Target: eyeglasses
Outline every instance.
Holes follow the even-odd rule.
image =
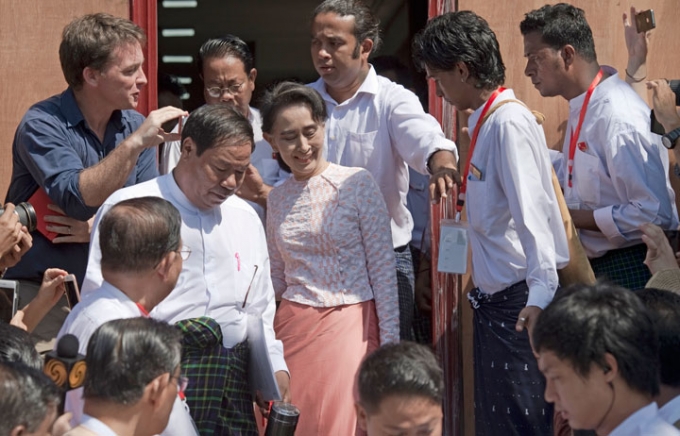
[[[177,253],[179,253],[182,259],[182,260],[186,261],[189,257],[191,253],[191,249],[188,247],[184,246],[179,250],[177,250]]]
[[[180,377],[171,376],[171,378],[173,378],[177,379],[178,390],[178,394],[179,393],[183,394],[185,392],[188,385],[189,380],[187,377],[179,376]]]
[[[205,88],[209,96],[214,98],[218,98],[222,96],[226,91],[233,96],[237,95],[240,93],[245,82],[241,82],[243,83],[230,85],[223,87],[207,87]]]

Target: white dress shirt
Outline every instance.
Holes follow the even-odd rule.
[[[406,206],[406,198],[409,187],[408,165],[423,174],[428,174],[427,163],[430,156],[438,150],[450,150],[458,157],[456,145],[451,141],[446,139],[437,120],[424,112],[418,98],[410,91],[384,77],[377,75],[371,65],[367,76],[357,92],[349,99],[339,104],[329,95],[322,78],[309,85],[320,93],[326,103],[328,115],[325,127],[326,150],[328,161],[345,166],[366,168],[379,185],[391,217],[391,226],[394,248],[410,243],[413,225],[412,218]]]
[[[656,403],[653,402],[648,405],[640,409],[631,415],[612,431],[608,436],[680,436],[680,431],[661,418]]]
[[[83,417],[81,421],[81,425],[99,436],[118,436],[112,429],[101,421],[86,414],[83,414]]]
[[[262,119],[259,110],[250,106],[248,118],[253,129],[255,148],[251,156],[251,162],[258,171],[265,183],[272,186],[277,186],[288,178],[290,174],[282,170],[279,165],[277,160],[272,157],[273,150],[271,146],[267,141],[263,139],[262,128]],[[162,149],[160,164],[160,173],[164,175],[170,173],[175,167],[179,161],[181,154],[181,141],[173,141],[165,143]],[[264,224],[265,212],[261,206],[253,202],[247,201],[256,211]],[[173,131],[173,133],[177,133],[177,125]]]
[[[658,136],[650,132],[649,108],[627,83],[619,78],[616,70],[609,67],[601,67],[611,76],[602,81],[593,91],[577,143],[574,160],[573,175],[573,187],[568,187],[566,170],[569,151],[571,132],[576,128],[585,96],[585,92],[569,101],[570,111],[563,149],[561,182],[569,209],[592,210],[597,225],[600,231],[580,230],[580,239],[589,258],[597,258],[614,249],[627,247],[642,243],[640,225],[649,221],[665,229],[677,228],[678,224],[674,203],[674,195],[668,184],[667,168],[658,144]]]
[[[675,423],[680,422],[680,396],[677,396],[659,409],[659,414],[664,420],[672,425],[675,425]]]
[[[66,319],[57,336],[57,340],[66,334],[71,334],[77,337],[79,344],[79,353],[85,355],[90,337],[99,326],[111,320],[131,318],[144,316],[137,305],[121,291],[104,280],[99,288],[82,295],[82,301],[75,306]],[[195,435],[194,424],[183,401],[177,396],[166,430],[162,432],[164,436],[178,436]],[[84,389],[80,388],[66,393],[65,410],[73,413],[72,424],[84,423],[83,404],[82,393]]]
[[[176,183],[171,173],[138,185],[119,190],[112,194],[100,208],[94,222],[87,270],[82,292],[85,296],[102,282],[100,263],[101,256],[98,227],[102,217],[113,205],[126,199],[148,196],[162,197],[172,203],[180,212],[182,219],[181,233],[183,244],[191,250],[189,258],[185,261],[176,286],[169,296],[151,311],[151,317],[171,323],[202,316],[209,316],[220,324],[224,338],[223,346],[230,349],[247,338],[247,317],[251,314],[261,316],[264,322],[266,339],[274,371],[287,370],[283,357],[282,343],[276,339],[273,328],[273,321],[276,305],[270,275],[269,258],[263,226],[253,209],[243,200],[235,196],[230,197],[218,207],[205,211],[200,210],[189,201]],[[244,308],[242,308],[251,281],[252,285]]]
[[[474,284],[484,293],[493,294],[525,279],[529,288],[528,304],[544,308],[551,301],[558,284],[557,270],[568,263],[569,253],[564,227],[552,184],[552,169],[543,130],[529,110],[519,103],[508,103],[497,109],[481,126],[471,162],[480,172],[470,171],[467,180],[466,206],[472,255],[472,272]],[[481,116],[483,105],[469,117],[469,131],[473,132]],[[516,98],[512,90],[505,90],[496,99],[494,106],[504,100]]]

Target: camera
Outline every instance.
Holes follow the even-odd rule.
[[[31,232],[35,231],[37,227],[37,216],[35,211],[33,207],[29,202],[23,202],[15,205],[15,213],[18,215],[19,221],[23,226],[27,227],[28,231]],[[0,215],[4,213],[4,207],[0,205]]]
[[[659,135],[663,135],[666,133],[664,127],[658,121],[653,110],[651,112],[651,131]],[[675,101],[676,106],[680,106],[680,80],[669,80],[668,83],[670,88],[673,92],[675,94],[676,102]]]

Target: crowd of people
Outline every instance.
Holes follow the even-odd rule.
[[[18,282],[19,309],[8,323],[0,323],[0,435],[258,435],[258,416],[269,417],[272,400],[296,405],[298,435],[442,435],[445,377],[431,348],[419,320],[427,307],[429,270],[427,204],[450,195],[458,185],[456,237],[469,242],[474,288],[467,296],[473,309],[475,430],[477,435],[680,435],[680,268],[667,237],[680,225],[669,177],[669,148],[677,154],[680,124],[673,93],[664,80],[645,81],[648,33],[637,32],[634,8],[623,19],[629,58],[623,81],[615,69],[598,63],[592,32],[582,9],[563,3],[528,11],[518,28],[524,40],[525,73],[543,97],[561,96],[570,103],[563,150],[548,150],[540,116],[525,105],[505,83],[505,69],[498,40],[485,19],[470,11],[450,12],[430,20],[412,41],[414,62],[435,85],[437,94],[465,115],[470,142],[467,161],[458,163],[458,151],[407,84],[396,63],[370,63],[381,44],[379,21],[361,0],[324,0],[312,11],[310,55],[320,79],[308,85],[283,81],[265,92],[259,110],[250,105],[258,72],[247,44],[234,34],[208,40],[199,48],[198,65],[206,104],[189,113],[181,108],[178,84],[163,76],[163,91],[169,103],[144,117],[135,111],[146,78],[143,68],[144,32],[131,21],[99,12],[77,18],[64,28],[59,54],[68,89],[30,108],[17,128],[13,146],[13,174],[0,223],[0,261],[4,279]],[[73,339],[79,345],[64,359],[80,359],[87,368],[82,382],[66,393],[44,374],[40,351],[59,358]],[[31,233],[18,219],[13,203],[43,202],[40,227]],[[78,304],[63,295],[71,273],[81,289]],[[652,90],[653,112],[667,133],[652,133],[647,90]],[[569,267],[585,274],[566,275]]]

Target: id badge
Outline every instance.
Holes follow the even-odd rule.
[[[468,228],[466,222],[459,222],[449,219],[441,221],[439,247],[439,255],[437,267],[438,271],[455,274],[464,274],[467,272],[468,258]]]

